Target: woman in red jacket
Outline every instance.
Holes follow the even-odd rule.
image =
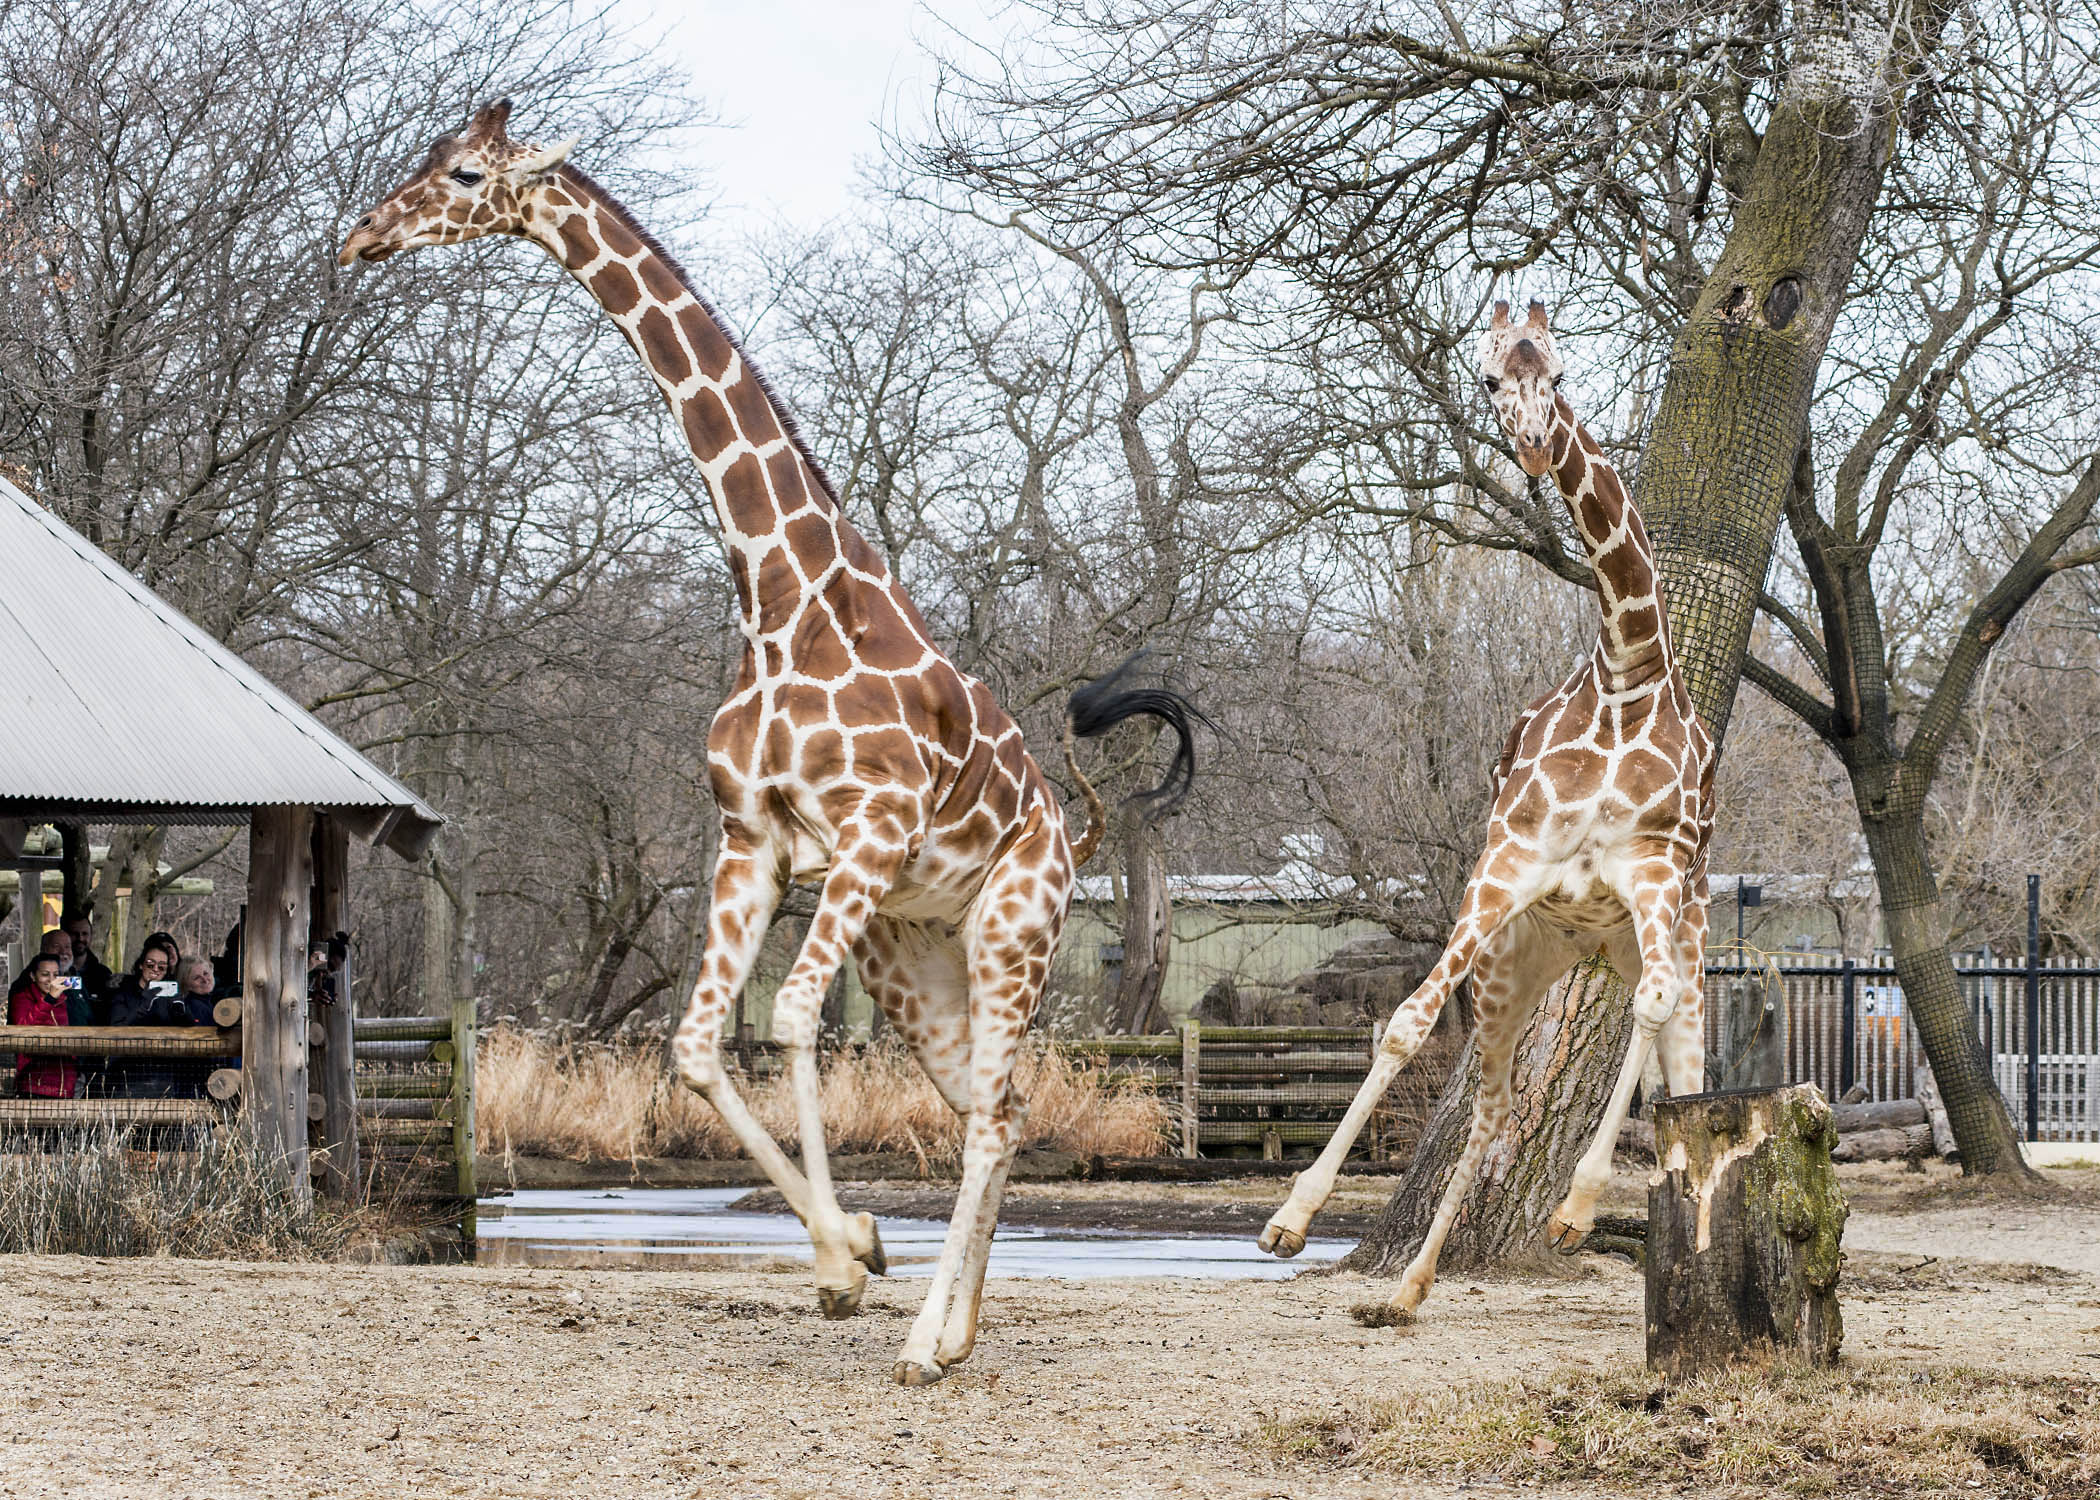
[[[8,1018],[10,1025],[32,1026],[39,1025],[65,1026],[69,1024],[67,1000],[58,958],[47,953],[34,959],[24,980],[9,997]],[[71,1057],[49,1057],[18,1054],[16,1080],[19,1093],[32,1098],[70,1098],[74,1094],[76,1071]]]

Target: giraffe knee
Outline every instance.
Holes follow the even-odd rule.
[[[1657,985],[1643,987],[1636,992],[1633,1002],[1634,1019],[1643,1036],[1652,1041],[1659,1033],[1676,1009],[1677,994],[1672,986]]]
[[[718,1045],[702,1039],[695,1030],[682,1029],[673,1040],[672,1053],[675,1071],[684,1084],[695,1091],[704,1093],[725,1080],[726,1074],[721,1063]]]

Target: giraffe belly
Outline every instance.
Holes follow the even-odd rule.
[[[1542,921],[1571,934],[1604,934],[1623,926],[1631,919],[1627,907],[1616,890],[1602,878],[1600,862],[1593,857],[1575,859],[1548,873],[1529,910]]]

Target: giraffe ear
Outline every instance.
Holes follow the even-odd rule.
[[[1529,303],[1527,323],[1543,331],[1548,328],[1547,310],[1545,304],[1536,298]]]
[[[551,146],[531,148],[517,160],[515,170],[522,175],[531,176],[550,172],[563,163],[572,152],[579,138],[573,137]]]
[[[484,107],[475,114],[464,135],[465,142],[475,147],[506,141],[507,123],[512,110],[512,100],[503,98]]]
[[[1500,330],[1508,327],[1510,322],[1510,304],[1505,300],[1498,300],[1494,303],[1491,320],[1491,328]]]

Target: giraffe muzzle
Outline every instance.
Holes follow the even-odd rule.
[[[375,215],[367,214],[357,222],[337,255],[338,266],[347,267],[358,261],[375,262],[383,260],[395,253],[399,247],[386,241],[382,232],[375,224]]]
[[[1544,477],[1552,468],[1552,446],[1548,439],[1542,437],[1536,440],[1519,439],[1515,445],[1518,461],[1524,472],[1533,477]]]

